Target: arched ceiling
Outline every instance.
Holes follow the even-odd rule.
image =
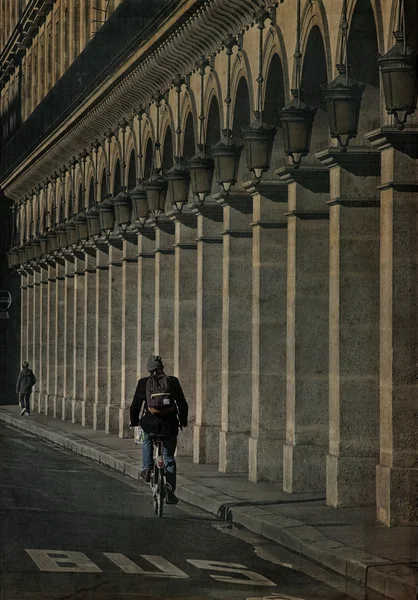
[[[94,97],[89,99],[52,134],[49,140],[44,140],[3,182],[7,195],[17,200],[55,170],[90,146],[97,138],[101,139],[106,130],[113,129],[121,119],[140,106],[148,104],[152,98],[160,92],[169,89],[176,74],[186,75],[195,69],[200,56],[209,56],[219,51],[228,35],[237,35],[254,21],[254,15],[260,0],[235,0],[229,3],[222,0],[208,0],[188,2],[192,7],[178,18],[174,12],[151,43],[147,40],[133,52],[133,57],[114,74],[110,74],[106,82],[95,92]]]

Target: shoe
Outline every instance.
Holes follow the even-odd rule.
[[[151,472],[149,469],[145,469],[141,471],[139,476],[141,480],[145,482],[145,483],[149,483],[151,479]]]
[[[20,415],[23,416],[26,412],[26,408],[22,408]]]
[[[31,414],[27,412],[26,411],[24,416],[29,417],[30,415]]]
[[[166,500],[167,504],[174,505],[178,503],[179,501],[179,500],[176,496],[171,490],[167,490],[166,496]]]

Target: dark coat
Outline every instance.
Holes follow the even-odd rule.
[[[147,433],[163,433],[171,435],[178,435],[178,427],[179,421],[182,426],[187,426],[188,409],[188,405],[179,381],[176,377],[170,375],[171,392],[176,403],[177,407],[177,412],[172,413],[163,417],[152,414],[147,410],[146,403],[146,385],[149,377],[141,378],[138,382],[135,394],[130,409],[130,418],[131,426],[137,426],[140,424],[143,430]]]
[[[18,378],[16,386],[16,392],[19,394],[32,394],[32,387],[36,384],[36,379],[32,370],[28,368],[23,368],[20,372]]]

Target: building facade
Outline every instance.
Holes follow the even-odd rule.
[[[418,525],[417,283],[416,278],[418,196],[417,113],[408,114],[403,128],[387,110],[377,58],[395,45],[393,33],[404,19],[409,35],[405,57],[417,50],[417,8],[413,0],[350,0],[346,2],[291,0],[121,0],[117,2],[66,0],[14,2],[2,13],[1,96],[2,127],[1,190],[14,205],[16,228],[10,262],[21,276],[21,358],[32,362],[38,381],[33,398],[35,410],[111,433],[128,436],[129,408],[138,377],[145,375],[148,355],[162,354],[167,371],[180,378],[190,405],[189,427],[180,438],[179,455],[192,456],[195,462],[217,464],[220,472],[246,472],[251,481],[282,481],[286,493],[325,491],[328,505],[338,508],[376,504],[377,520],[387,525]],[[344,82],[361,82],[361,101],[356,134],[347,144],[330,132],[330,105],[323,93],[345,63],[351,79]],[[296,108],[313,120],[311,135],[290,157],[287,117]],[[260,163],[259,133],[272,142],[271,155]]]

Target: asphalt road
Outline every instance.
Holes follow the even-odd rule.
[[[0,424],[0,600],[120,600],[124,599],[159,600],[179,599],[198,600],[208,599],[231,600],[263,599],[347,600],[351,598],[304,574],[262,558],[244,532],[228,530],[211,515],[183,503],[166,507],[164,519],[158,520],[153,513],[149,487],[125,477],[28,434]],[[265,541],[266,555],[273,544]]]

